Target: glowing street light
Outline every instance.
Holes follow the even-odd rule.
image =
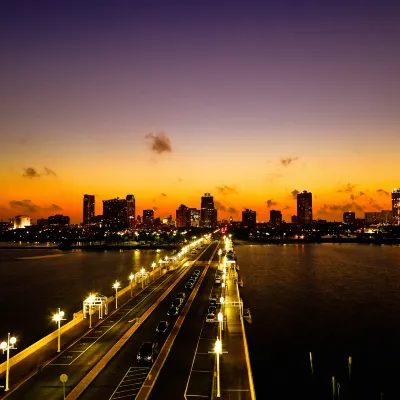
[[[219,262],[219,267],[221,263],[221,261],[222,249],[221,248],[218,250]]]
[[[57,322],[58,324],[58,347],[57,352],[60,352],[60,346],[61,328],[61,321],[66,319],[64,318],[63,318],[65,314],[62,310],[61,312],[59,307],[58,309],[58,313],[53,316],[53,321]]]
[[[14,337],[10,337],[10,333],[8,333],[8,338],[6,343],[5,341],[0,344],[0,349],[4,352],[2,353],[7,352],[6,374],[6,384],[5,391],[9,391],[9,351],[17,348],[14,346],[16,342],[16,338]]]
[[[94,295],[90,294],[88,298],[84,301],[89,304],[89,328],[92,328],[92,316],[91,318],[92,312],[92,307],[95,297]]]
[[[223,316],[222,312],[219,312],[218,315],[219,328],[220,336],[220,340],[222,343],[222,336]]]
[[[155,280],[154,271],[155,267],[156,269],[156,264],[154,261],[151,266],[153,271],[153,282]],[[160,270],[161,272],[161,268],[160,266]]]
[[[221,397],[220,388],[220,374],[219,357],[222,352],[222,345],[221,341],[217,338],[215,345],[214,351],[215,351],[217,359],[217,398],[219,398]]]
[[[117,280],[112,287],[114,288],[116,292],[115,299],[115,309],[119,308],[118,307],[117,296],[118,298],[118,289],[120,286],[120,284]]]
[[[130,282],[130,297],[132,297],[132,282],[134,278],[134,274],[132,273],[131,273],[128,278],[129,278]]]

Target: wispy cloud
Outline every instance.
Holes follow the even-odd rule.
[[[29,168],[23,168],[24,172],[22,176],[26,178],[32,179],[33,178],[39,178],[41,176],[37,171],[36,169],[32,167],[27,167]]]
[[[277,201],[276,203],[273,199],[268,199],[266,202],[267,208],[270,208],[276,205],[277,205]]]
[[[224,195],[237,194],[237,190],[233,187],[230,187],[226,185],[222,186],[217,186],[216,188],[219,194]]]
[[[59,205],[53,203],[49,208],[51,210],[58,211],[62,211],[63,209],[62,207],[58,206]]]
[[[226,211],[226,207],[219,201],[218,200],[214,200],[214,205],[217,210],[224,212]]]
[[[153,211],[158,211],[159,208],[157,206],[153,206]]]
[[[48,176],[51,175],[55,177],[57,177],[57,174],[52,170],[50,168],[44,167],[45,172],[44,174]]]
[[[380,189],[376,190],[377,193],[381,195],[389,196],[390,194],[389,192],[382,189]]]
[[[22,176],[29,179],[38,178],[42,176],[48,176],[53,175],[51,176],[57,177],[57,174],[52,170],[50,168],[44,167],[44,171],[43,173],[39,173],[36,168],[30,167],[22,169],[24,172]]]
[[[283,166],[286,167],[293,163],[294,161],[298,160],[298,157],[289,157],[285,158],[281,158],[281,161],[280,161]]]
[[[300,192],[296,189],[292,191],[291,194],[291,195],[293,199],[297,199],[297,196]]]
[[[148,133],[145,137],[150,143],[150,148],[154,153],[161,154],[165,152],[172,152],[172,147],[170,138],[163,132],[158,132],[160,133]]]
[[[233,214],[237,214],[237,210],[233,207],[229,207],[227,211],[229,212],[227,213]]]
[[[350,195],[350,199],[354,201],[355,200],[365,195],[365,193],[363,192],[359,192],[359,194],[353,194],[353,193]]]
[[[11,208],[15,209],[19,209],[25,212],[35,213],[41,210],[42,208],[38,205],[34,204],[31,200],[27,199],[19,201],[17,200],[13,200],[9,202]]]
[[[161,193],[160,195],[161,197],[165,197],[168,195],[164,193]]]
[[[266,179],[268,183],[272,183],[277,179],[281,178],[283,175],[281,173],[275,172],[273,173],[268,173],[266,177]]]
[[[346,192],[351,193],[356,186],[357,185],[349,183],[347,184],[338,190],[338,192]]]
[[[364,211],[364,207],[354,202],[353,203],[337,204],[325,204],[316,212],[321,214],[325,213],[341,211],[341,212],[354,211],[360,211],[360,212]]]

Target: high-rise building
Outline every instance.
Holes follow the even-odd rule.
[[[104,224],[111,227],[118,228],[123,228],[128,227],[127,218],[127,200],[123,199],[119,199],[118,197],[113,199],[107,200],[103,200],[103,216]]]
[[[48,224],[48,219],[42,218],[41,218],[37,220],[37,225],[41,227],[47,226]]]
[[[190,216],[191,216],[190,212],[190,208],[189,208],[183,204],[182,203],[176,211],[176,227],[179,228],[183,228],[190,227]]]
[[[134,195],[130,194],[129,193],[126,197],[127,206],[126,211],[126,223],[129,228],[130,228],[134,227],[135,223],[135,210],[136,212],[135,203],[135,199]]]
[[[393,222],[393,214],[392,210],[381,210],[380,215],[380,219],[381,223],[386,224],[392,224]]]
[[[372,225],[379,224],[380,222],[380,212],[365,212],[365,221],[366,225]]]
[[[210,193],[205,193],[201,198],[200,222],[200,226],[205,227],[215,227],[217,224],[217,211],[214,206],[214,202],[213,197]]]
[[[276,227],[278,227],[282,225],[282,212],[279,210],[270,210],[270,221],[271,226]]]
[[[312,222],[312,193],[305,191],[302,192],[297,194],[297,223],[300,225],[311,224]]]
[[[23,215],[17,215],[19,216],[15,216],[13,220],[14,224],[14,229],[21,229],[26,227],[31,226],[31,219],[29,216]]]
[[[54,225],[58,226],[62,226],[69,225],[70,223],[70,218],[69,216],[65,216],[60,214],[56,214],[56,215],[48,217],[48,225],[50,226]]]
[[[393,224],[400,225],[400,188],[394,188],[391,194],[392,202],[392,212]]]
[[[201,215],[200,210],[199,210],[195,208],[190,208],[190,226],[193,227],[199,227],[200,225],[200,221]]]
[[[253,228],[256,226],[256,211],[250,210],[251,209],[247,209],[243,211],[242,212],[242,221],[243,227],[248,228],[246,227]]]
[[[346,224],[354,224],[355,220],[355,212],[344,212],[343,215],[343,222]]]
[[[143,210],[143,216],[142,221],[143,225],[149,226],[153,226],[154,222],[154,210],[148,209],[147,210]]]
[[[95,197],[96,196],[92,195],[85,194],[83,198],[83,225],[86,225],[92,222],[93,222],[93,218],[95,215]]]

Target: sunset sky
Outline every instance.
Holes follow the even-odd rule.
[[[210,192],[218,202],[219,217],[240,219],[243,208],[256,209],[258,221],[269,220],[269,208],[281,209],[286,220],[296,213],[295,191],[307,190],[313,192],[314,218],[341,219],[343,212],[353,210],[361,219],[365,212],[391,208],[389,192],[400,185],[400,9],[399,1],[239,1],[63,1],[14,1],[0,2],[0,218],[6,219],[24,213],[35,219],[58,213],[69,215],[74,223],[82,222],[82,198],[85,193],[96,195],[96,214],[102,214],[102,200],[133,193],[136,197],[137,211],[154,207],[156,216],[174,215],[180,203],[199,208],[203,192]]]

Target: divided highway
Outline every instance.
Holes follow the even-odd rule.
[[[201,256],[198,261],[194,263],[192,267],[187,270],[186,275],[160,304],[146,320],[118,353],[85,391],[80,399],[112,400],[125,399],[134,399],[148,376],[151,365],[138,365],[136,356],[142,342],[158,342],[159,349],[161,349],[168,335],[161,335],[156,332],[156,328],[160,320],[168,320],[173,321],[166,315],[172,301],[179,292],[186,292],[188,298],[192,290],[185,288],[187,281],[195,269],[201,270],[201,275],[217,249],[216,244],[212,244]],[[200,292],[210,284],[211,269],[209,269],[200,287]],[[171,385],[169,383],[164,389],[164,400],[167,388]],[[157,380],[156,387],[160,386]],[[187,324],[185,319],[183,327]],[[167,396],[167,398],[176,398]]]

